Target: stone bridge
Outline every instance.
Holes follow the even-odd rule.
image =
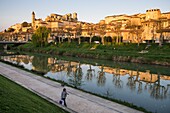
[[[29,43],[28,41],[0,41],[0,45],[3,45],[4,50],[7,50],[9,44],[13,44],[18,45]]]

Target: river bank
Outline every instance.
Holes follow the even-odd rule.
[[[114,61],[123,62],[128,62],[146,64],[152,64],[157,65],[170,66],[170,44],[167,44],[161,47],[160,47],[156,44],[149,45],[149,46],[146,44],[142,44],[139,46],[136,45],[138,44],[132,44],[112,45],[107,45],[93,44],[83,43],[79,45],[78,45],[75,43],[65,43],[54,45],[50,45],[46,47],[34,47],[31,43],[29,44],[23,45],[18,47],[17,50],[22,51],[24,51],[36,53],[40,53],[54,55],[59,55],[77,57],[86,58],[97,59]]]

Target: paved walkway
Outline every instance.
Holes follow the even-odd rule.
[[[37,76],[33,74],[8,65],[0,62],[0,74],[5,76],[6,77],[32,91],[42,97],[59,106],[73,113],[77,112],[80,113],[143,113],[141,112],[125,106],[109,101],[93,95],[68,87],[66,87],[67,90],[69,94],[66,100],[67,100],[67,108],[64,107],[57,103],[60,99],[60,95],[63,88],[59,83],[46,79],[40,76]]]

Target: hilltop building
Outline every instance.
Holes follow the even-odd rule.
[[[160,38],[161,34],[164,38],[164,40],[170,40],[170,33],[168,29],[170,29],[170,12],[165,13],[161,13],[160,9],[149,9],[151,10],[146,10],[146,13],[142,14],[138,14],[130,15],[130,16],[125,14],[121,15],[117,15],[109,16],[105,17],[105,23],[107,26],[108,32],[107,30],[106,36],[117,36],[119,31],[119,35],[124,38],[123,39],[124,42],[132,42],[136,43],[140,41],[140,42],[145,41],[151,41],[151,40],[155,41],[155,42],[160,40]],[[160,33],[161,31],[162,29],[162,34]]]
[[[14,32],[6,33],[5,38],[6,36],[8,40],[12,40],[17,37],[20,37],[20,40],[28,40],[38,27],[44,26],[48,28],[51,32],[49,39],[54,41],[57,37],[58,39],[56,40],[60,40],[60,38],[65,39],[65,38],[70,39],[84,37],[89,38],[90,42],[92,41],[92,36],[97,36],[101,37],[101,43],[105,44],[104,43],[105,39],[103,38],[107,37],[111,37],[113,43],[114,42],[135,43],[140,43],[153,42],[158,43],[162,41],[170,42],[170,12],[163,13],[162,14],[160,9],[150,9],[145,11],[145,13],[140,14],[142,13],[132,15],[128,15],[124,14],[119,15],[107,16],[97,24],[78,21],[77,13],[61,15],[57,14],[51,14],[44,19],[37,19],[36,16],[35,12],[32,12],[32,22],[28,23],[16,24],[10,27],[10,28],[14,29]]]
[[[43,26],[47,27],[48,28],[53,31],[56,31],[54,30],[60,27],[63,27],[65,25],[76,25],[77,21],[78,21],[77,14],[78,13],[75,13],[71,14],[71,13],[64,15],[55,14],[51,14],[51,15],[46,17],[45,21],[44,21],[41,19],[37,19],[35,18],[35,14],[36,13],[32,12],[32,26],[35,31],[38,27]]]

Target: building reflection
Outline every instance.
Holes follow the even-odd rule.
[[[105,74],[106,73],[113,74],[113,82],[116,88],[122,88],[123,86],[123,82],[126,82],[122,80],[121,81],[121,76],[127,76],[127,81],[126,86],[132,91],[137,91],[138,94],[142,93],[143,90],[148,91],[151,97],[155,98],[156,99],[163,99],[167,98],[167,93],[169,89],[170,85],[170,84],[168,84],[165,86],[161,85],[160,82],[162,80],[170,80],[170,77],[168,76],[158,74],[154,74],[150,73],[150,70],[146,70],[146,72],[139,72],[139,70],[133,71],[135,70],[127,70],[118,68],[104,67],[103,66]],[[143,85],[144,83],[144,87]]]
[[[50,69],[52,73],[54,73],[59,72],[64,70],[65,67],[64,63],[66,62],[59,60],[56,59],[58,58],[48,58],[48,66]]]

